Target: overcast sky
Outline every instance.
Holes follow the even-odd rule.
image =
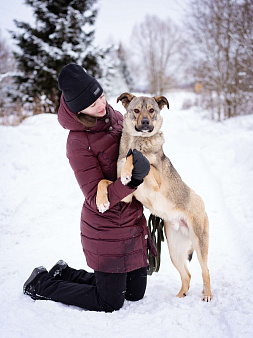
[[[180,4],[174,0],[103,0],[99,0],[99,13],[96,22],[96,43],[104,45],[110,42],[118,42],[120,41],[128,43],[135,24],[142,22],[146,14],[153,14],[163,19],[173,20],[173,22],[179,24],[183,16],[183,13],[185,1],[180,1]],[[24,4],[24,0],[0,0],[0,25],[2,36],[9,40],[9,35],[7,30],[16,30],[16,27],[13,21],[15,19],[26,22],[32,22],[32,9],[28,6]]]

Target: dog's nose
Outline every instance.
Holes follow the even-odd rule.
[[[147,118],[143,118],[141,122],[142,126],[148,126],[149,124],[149,119]]]

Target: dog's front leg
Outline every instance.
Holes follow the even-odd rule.
[[[121,173],[121,180],[122,184],[126,185],[127,184],[131,181],[133,167],[133,155],[129,155],[131,156],[128,156],[124,165],[122,168]],[[145,182],[151,186],[155,191],[159,191],[161,184],[161,178],[159,173],[155,168],[155,167],[151,165],[149,174],[145,177]]]
[[[150,171],[145,180],[149,185],[153,187],[154,191],[156,191],[156,192],[160,190],[161,183],[161,177],[157,169],[152,165],[150,167]]]
[[[108,180],[104,179],[98,183],[96,199],[96,204],[99,211],[100,212],[102,213],[109,209],[110,203],[108,199],[108,194],[107,189],[108,187],[112,182]]]
[[[132,175],[132,171],[134,167],[133,164],[133,156],[131,153],[126,159],[126,161],[123,167],[122,166],[121,175],[121,181],[123,185],[127,185],[131,180]]]

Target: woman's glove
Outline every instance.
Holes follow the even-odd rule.
[[[147,158],[140,152],[135,149],[133,151],[130,149],[127,155],[127,157],[132,154],[133,156],[133,165],[134,167],[132,171],[132,175],[131,180],[128,184],[129,187],[134,188],[135,188],[140,185],[143,181],[143,180],[148,174],[150,170],[150,164]]]

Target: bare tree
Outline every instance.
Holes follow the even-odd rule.
[[[191,45],[195,47],[191,55],[194,55],[192,70],[194,71],[197,82],[201,83],[203,89],[201,94],[205,108],[209,109],[212,113],[212,117],[220,120],[248,112],[249,97],[252,96],[252,87],[250,90],[250,83],[252,83],[252,32],[252,13],[253,4],[248,0],[244,0],[239,2],[235,0],[192,0],[190,8],[188,29]],[[248,47],[248,52],[244,49]]]
[[[179,32],[179,29],[169,20],[162,20],[155,16],[151,16],[147,15],[143,23],[135,26],[133,31],[131,51],[136,57],[136,69],[139,69],[139,74],[142,73],[148,85],[148,90],[152,95],[164,94],[165,91],[176,84],[176,73],[178,72],[180,56],[184,44]]]
[[[127,52],[122,43],[120,43],[117,52],[117,56],[119,60],[120,64],[120,72],[124,79],[130,91],[133,90],[133,79],[131,75],[127,61],[127,56],[128,58]]]
[[[234,19],[234,24],[236,28],[235,33],[233,37],[236,46],[235,59],[236,80],[235,82],[237,87],[238,97],[238,101],[237,103],[238,109],[243,111],[246,113],[252,113],[253,109],[253,2],[250,0],[244,0],[236,9],[237,14]]]

